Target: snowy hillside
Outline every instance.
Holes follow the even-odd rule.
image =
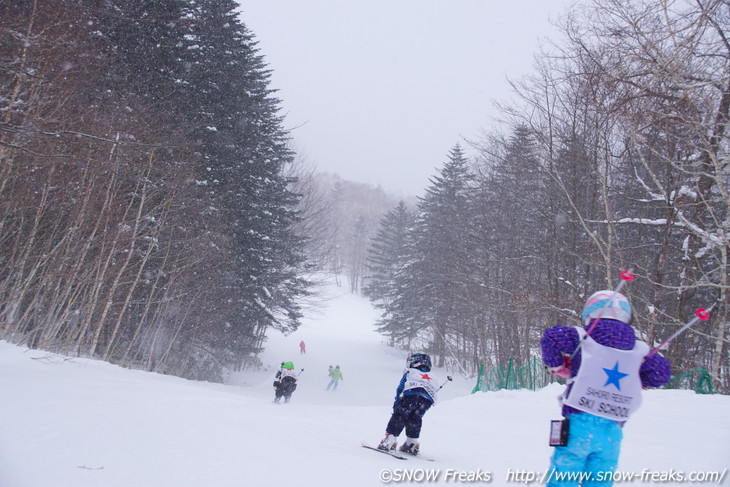
[[[330,285],[327,300],[310,313],[300,330],[288,337],[272,336],[262,357],[269,370],[232,377],[228,385],[193,382],[172,377],[124,369],[94,360],[69,359],[0,342],[0,487],[111,487],[376,486],[403,475],[434,475],[440,484],[480,483],[491,478],[491,485],[520,484],[545,471],[552,451],[547,444],[549,420],[560,417],[556,397],[562,388],[556,384],[540,392],[510,391],[469,395],[474,381],[457,377],[442,390],[441,402],[426,414],[422,435],[422,452],[436,459],[435,463],[416,459],[402,461],[358,447],[362,440],[376,443],[383,434],[406,354],[386,346],[372,328],[376,313],[366,300]],[[650,471],[660,474],[723,471],[730,467],[730,396],[698,396],[690,391],[647,391],[643,407],[626,427],[620,466],[622,473]],[[291,360],[302,371],[298,388],[289,404],[273,405],[272,379],[280,361]],[[340,365],[345,378],[336,392],[326,391],[328,365]],[[635,478],[630,485],[654,485],[646,473],[644,482]],[[306,342],[307,354],[299,354],[299,340]],[[447,372],[436,369],[434,375],[443,380]],[[463,480],[453,478],[456,471],[464,474]]]

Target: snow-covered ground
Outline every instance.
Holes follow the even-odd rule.
[[[473,484],[488,481],[491,485],[536,484],[547,467],[551,450],[547,443],[549,420],[560,418],[557,397],[563,387],[555,385],[538,392],[521,391],[469,394],[475,382],[457,376],[441,390],[440,403],[426,414],[421,440],[423,453],[435,458],[434,463],[418,459],[402,461],[358,447],[362,440],[375,443],[382,437],[407,354],[386,346],[371,326],[378,315],[366,300],[331,285],[326,289],[329,298],[310,311],[302,327],[290,336],[272,335],[262,358],[269,370],[232,377],[227,385],[197,382],[122,368],[94,360],[71,359],[0,343],[0,487],[107,487],[378,486],[389,480],[398,483]],[[626,426],[619,471],[645,477],[619,483],[634,485],[684,485],[660,478],[725,471],[722,483],[730,486],[730,396],[701,396],[689,391],[647,390],[642,408]],[[272,379],[279,363],[290,359],[301,372],[298,388],[289,404],[273,405]],[[326,391],[328,365],[340,365],[344,378],[336,392]],[[306,342],[307,354],[299,354],[299,340]],[[433,375],[444,380],[448,372],[436,369]],[[429,475],[437,480],[424,482]]]

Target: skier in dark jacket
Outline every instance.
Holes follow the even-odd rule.
[[[616,470],[623,436],[622,425],[640,405],[642,388],[661,386],[671,378],[671,372],[668,360],[658,354],[649,355],[649,345],[636,339],[634,329],[629,324],[632,317],[631,305],[625,296],[610,289],[594,293],[587,301],[581,314],[585,329],[558,325],[546,330],[541,341],[543,360],[549,372],[568,379],[568,386],[561,398],[563,415],[569,421],[567,446],[556,446],[551,462],[551,479],[547,485],[553,487],[578,485],[575,479],[556,480],[556,474],[571,472],[595,478]],[[611,480],[599,484],[605,487],[613,485]]]
[[[427,411],[436,401],[439,388],[438,381],[429,375],[431,368],[431,361],[430,356],[424,353],[413,353],[408,360],[408,368],[405,372],[397,388],[392,414],[386,428],[386,435],[377,448],[383,450],[394,450],[397,446],[397,438],[404,428],[406,432],[406,439],[400,450],[414,455],[418,454],[420,446],[419,440],[423,417]]]
[[[289,402],[293,393],[297,386],[297,375],[294,370],[294,363],[290,361],[288,362],[282,362],[280,370],[277,373],[273,385],[275,389],[275,397],[274,402],[279,403],[282,397],[285,399],[285,403]]]

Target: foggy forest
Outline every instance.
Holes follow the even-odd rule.
[[[637,276],[624,290],[634,306],[633,324],[644,341],[658,343],[694,317],[697,308],[712,308],[711,318],[692,327],[663,352],[677,372],[707,369],[717,392],[730,393],[729,295],[730,113],[730,6],[725,0],[607,0],[583,2],[561,20],[562,35],[537,53],[532,71],[512,81],[513,103],[500,105],[502,120],[471,140],[455,140],[422,194],[405,197],[321,171],[292,149],[281,115],[285,103],[269,85],[271,71],[234,0],[142,0],[138,1],[26,0],[0,3],[0,339],[71,356],[92,357],[120,365],[200,380],[221,381],[226,371],[258,367],[268,330],[295,331],[306,307],[315,305],[320,276],[335,275],[350,292],[367,296],[382,314],[374,325],[392,346],[426,350],[444,364],[475,374],[481,364],[526,363],[537,353],[542,330],[555,323],[575,324],[584,299],[596,290],[616,288],[625,269]]]

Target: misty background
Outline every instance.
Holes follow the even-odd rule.
[[[657,344],[702,309],[715,305],[712,315],[675,340],[666,352],[676,373],[691,377],[707,370],[716,390],[728,392],[728,132],[730,93],[727,3],[717,0],[694,2],[655,0],[584,2],[562,13],[558,34],[535,51],[531,67],[511,80],[511,94],[493,110],[488,77],[504,81],[506,68],[489,69],[489,54],[511,48],[469,38],[483,57],[452,45],[453,17],[436,8],[415,12],[403,39],[425,39],[412,56],[388,50],[386,30],[356,29],[344,12],[330,17],[337,36],[312,28],[343,48],[340,55],[317,61],[321,75],[297,85],[273,86],[276,70],[293,69],[274,53],[289,33],[257,37],[256,26],[277,20],[246,19],[247,6],[228,0],[152,0],[129,3],[56,0],[38,3],[30,0],[0,5],[0,337],[12,343],[195,379],[222,381],[227,372],[259,367],[268,331],[295,332],[307,307],[316,306],[322,274],[335,274],[345,289],[368,297],[381,313],[374,325],[396,348],[428,350],[442,364],[473,375],[481,364],[527,363],[536,352],[541,331],[555,323],[574,324],[585,297],[598,289],[616,287],[621,269],[632,269],[638,278],[626,288],[634,308],[634,325],[642,339]],[[318,108],[324,96],[356,114],[352,123],[335,114],[286,104],[294,89],[307,93]],[[348,75],[328,69],[359,58],[357,49],[381,55],[383,65],[359,65]],[[464,64],[489,70],[482,92],[464,88]],[[393,187],[371,180],[378,162],[409,173],[385,177]],[[373,8],[357,17],[386,26],[397,19]],[[473,32],[488,15],[465,18],[463,32]],[[295,37],[290,49],[311,49],[304,38]],[[418,83],[413,79],[439,79],[439,89]],[[308,138],[308,130],[321,130],[327,137]],[[412,124],[400,120],[401,111],[413,115]],[[276,64],[266,62],[267,41]],[[449,103],[451,91],[465,96]],[[401,68],[413,77],[396,77]]]

